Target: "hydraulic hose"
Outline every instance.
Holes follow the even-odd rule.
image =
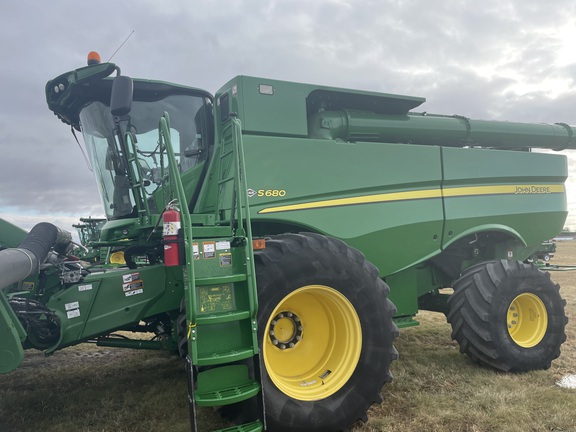
[[[32,274],[38,272],[41,264],[43,263],[52,248],[57,252],[64,253],[71,242],[71,234],[49,223],[43,222],[34,226],[17,248],[11,248],[0,251],[0,289],[4,289],[12,284],[20,281]]]

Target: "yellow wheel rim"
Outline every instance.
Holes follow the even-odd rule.
[[[362,345],[362,329],[357,313],[347,298],[334,289],[320,285],[309,285],[294,291],[283,299],[273,311],[266,326],[263,343],[264,362],[270,379],[285,394],[292,398],[305,401],[319,400],[328,397],[337,391],[347,382],[354,371],[360,356]]]
[[[545,305],[539,297],[530,293],[523,293],[516,297],[511,303],[508,309],[507,316],[507,324],[509,333],[515,343],[524,348],[530,348],[536,346],[543,339],[547,329],[548,323],[548,315]]]

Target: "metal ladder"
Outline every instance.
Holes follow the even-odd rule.
[[[188,354],[186,358],[191,428],[192,432],[198,431],[196,406],[222,406],[236,403],[252,398],[256,398],[260,418],[248,423],[216,431],[258,432],[265,430],[263,391],[261,387],[260,365],[257,332],[257,297],[251,232],[246,191],[240,121],[234,116],[221,134],[231,139],[223,139],[217,163],[219,172],[218,191],[222,192],[227,184],[233,184],[227,191],[233,203],[224,210],[217,204],[214,216],[190,215],[170,138],[169,116],[165,113],[160,122],[160,144],[165,147],[168,157],[170,182],[180,205],[181,222],[186,260],[184,272]],[[252,373],[247,365],[252,362]]]

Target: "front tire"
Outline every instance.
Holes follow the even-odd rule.
[[[380,390],[384,383],[392,379],[389,369],[391,361],[397,358],[397,352],[393,346],[393,340],[399,333],[392,319],[397,310],[387,298],[389,288],[378,276],[378,270],[365,260],[362,254],[338,240],[315,234],[281,234],[267,240],[265,249],[255,254],[255,260],[259,300],[259,337],[263,367],[262,374],[268,429],[275,431],[343,431],[360,418],[366,420],[366,411],[373,403],[381,401]]]
[[[454,284],[454,293],[448,301],[449,309],[447,320],[452,326],[452,338],[459,343],[461,352],[466,354],[478,363],[503,371],[520,372],[549,368],[552,361],[560,355],[560,346],[566,340],[565,327],[567,320],[564,311],[565,302],[559,294],[559,286],[550,281],[550,275],[541,271],[533,264],[527,264],[516,261],[502,260],[478,264],[468,269]]]

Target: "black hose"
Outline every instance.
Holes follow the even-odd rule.
[[[14,297],[8,301],[10,305],[18,317],[27,333],[27,342],[34,348],[42,350],[50,347],[59,341],[60,333],[60,320],[56,314],[38,301],[25,298]]]
[[[58,228],[50,223],[43,222],[34,226],[25,239],[19,244],[18,248],[27,250],[33,253],[39,263],[42,263],[46,258],[52,246],[56,243],[58,232]]]

